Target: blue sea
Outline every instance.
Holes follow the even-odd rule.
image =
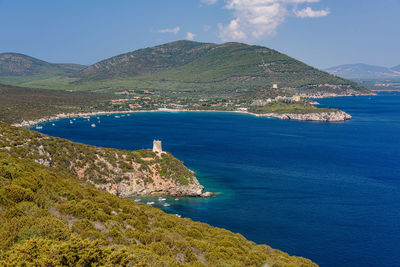
[[[289,121],[255,117],[245,114],[198,112],[135,113],[118,118],[113,115],[107,116],[91,117],[90,121],[78,117],[71,125],[68,119],[43,124],[43,133],[93,145],[131,150],[152,147],[153,138],[162,140],[163,148],[182,160],[186,166],[195,171],[199,180],[209,191],[222,193],[216,197],[207,199],[197,198],[167,198],[168,207],[163,207],[163,202],[155,201],[157,206],[170,213],[174,213],[243,234],[247,238],[258,243],[264,243],[293,255],[308,257],[322,266],[400,266],[400,92],[383,92],[375,96],[318,99],[322,106],[339,108],[351,114],[354,119],[341,123],[320,123]],[[97,127],[90,127],[93,122]]]

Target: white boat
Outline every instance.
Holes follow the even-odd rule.
[[[91,127],[95,127],[97,126],[93,123],[92,125],[91,123]]]
[[[142,200],[140,199],[135,199],[134,201],[136,202],[140,202]]]
[[[114,116],[114,118],[120,118],[120,116]]]
[[[41,126],[36,126],[36,129],[43,129],[43,127]]]
[[[174,214],[179,218],[183,217],[182,216],[178,214]]]
[[[158,201],[165,201],[167,199],[165,198],[159,197]]]
[[[73,124],[73,122],[74,121],[70,120],[70,124]]]
[[[90,119],[90,116],[85,116],[82,118],[89,119]]]
[[[153,205],[155,203],[153,202],[148,202],[145,204],[149,205]]]
[[[178,201],[179,199],[180,198],[175,198],[175,201]]]
[[[55,126],[54,122],[53,124],[52,122],[52,126]]]
[[[163,206],[166,207],[170,206],[170,204],[166,203],[164,203]]]

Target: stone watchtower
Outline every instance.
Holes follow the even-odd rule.
[[[153,152],[157,153],[161,153],[163,152],[162,149],[162,142],[159,140],[153,140]]]

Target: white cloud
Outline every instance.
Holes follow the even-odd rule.
[[[225,0],[226,3],[225,8],[233,11],[233,19],[226,25],[219,24],[219,38],[224,41],[233,41],[254,40],[275,34],[278,26],[283,23],[288,16],[294,16],[302,18],[313,18],[325,16],[329,14],[329,10],[314,10],[310,7],[308,7],[298,10],[297,5],[316,3],[320,0]]]
[[[212,5],[216,3],[218,0],[201,0],[201,2],[208,5]]]
[[[180,31],[180,27],[176,27],[175,28],[171,28],[161,29],[157,31],[160,33],[169,33],[176,34]]]
[[[196,34],[189,32],[187,32],[186,39],[189,40],[194,40],[194,38],[196,35]]]
[[[329,9],[321,10],[314,11],[311,7],[308,7],[300,10],[294,10],[294,12],[297,17],[304,18],[315,18],[327,16],[330,12]]]

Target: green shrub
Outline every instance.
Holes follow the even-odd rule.
[[[26,189],[18,185],[14,184],[10,184],[3,187],[4,192],[3,194],[5,198],[13,202],[30,201],[34,200],[33,199],[33,193],[30,189]]]

